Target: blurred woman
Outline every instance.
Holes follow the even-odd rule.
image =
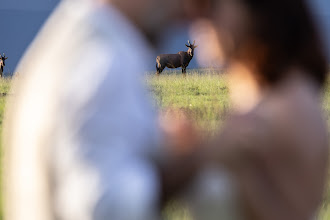
[[[214,12],[212,18],[217,29],[222,52],[229,66],[230,80],[229,86],[233,108],[233,114],[228,120],[220,133],[209,155],[213,163],[226,168],[231,174],[237,185],[240,203],[244,219],[295,220],[308,220],[316,216],[318,208],[321,202],[326,179],[328,156],[328,138],[326,124],[322,114],[321,101],[321,93],[327,77],[327,64],[321,41],[306,3],[304,0],[293,0],[289,1],[279,0],[237,0],[233,1],[214,1]]]
[[[306,3],[304,0],[229,0],[217,1],[213,0],[211,7],[212,11],[211,18],[217,31],[222,55],[229,68],[229,85],[233,111],[206,155],[206,169],[200,172],[195,193],[200,201],[195,209],[197,219],[235,219],[239,218],[254,220],[309,220],[314,218],[321,203],[326,180],[328,156],[328,137],[325,119],[323,117],[321,105],[321,95],[327,76],[327,64],[321,40]],[[224,168],[231,178],[226,178],[220,173]],[[225,207],[227,202],[233,204],[235,193],[237,197],[236,204]],[[192,164],[200,164],[195,159]]]

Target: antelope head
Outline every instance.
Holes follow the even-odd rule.
[[[190,42],[190,40],[188,40],[188,46],[186,43],[185,46],[189,48],[188,49],[187,53],[191,56],[195,55],[194,54],[194,49],[198,47],[198,45],[195,45],[195,40],[192,45]]]
[[[4,67],[5,65],[5,61],[8,57],[5,56],[5,54],[4,52],[2,56],[0,53],[0,57],[1,63]]]

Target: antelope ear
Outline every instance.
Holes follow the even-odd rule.
[[[186,43],[185,46],[189,48],[190,46],[189,47]]]
[[[193,47],[196,48],[199,46],[197,45],[195,46]]]

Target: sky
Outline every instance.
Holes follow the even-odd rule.
[[[328,56],[330,62],[330,0],[309,0],[311,4],[312,8],[314,8],[314,12],[317,18],[319,19],[318,22],[320,25],[320,30],[323,31],[323,35],[325,43],[326,43]]]
[[[1,0],[0,7],[0,14],[3,22],[2,23],[0,33],[0,54],[5,53],[10,58],[6,61],[5,74],[14,72],[18,62],[26,49],[38,32],[38,31],[56,5],[58,4],[59,0]],[[321,29],[324,30],[324,36],[328,43],[327,49],[330,57],[330,0],[309,0],[314,9],[315,13],[320,21]],[[181,28],[177,28],[168,32],[173,33],[162,41],[165,45],[161,48],[161,53],[170,53],[186,49],[184,45],[189,38],[188,31],[177,31]],[[197,67],[197,62],[193,60],[190,66],[192,68]]]
[[[49,11],[53,9],[55,5],[60,1],[56,0],[1,0],[0,9],[5,10],[21,10],[40,11]]]
[[[317,9],[317,13],[320,14],[326,15],[330,15],[330,1],[328,0],[311,0],[309,1],[313,4],[310,5],[314,5]]]

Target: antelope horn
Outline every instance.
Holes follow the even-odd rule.
[[[195,45],[195,41],[194,39],[193,45]]]
[[[189,39],[188,42],[189,47],[191,44]]]

